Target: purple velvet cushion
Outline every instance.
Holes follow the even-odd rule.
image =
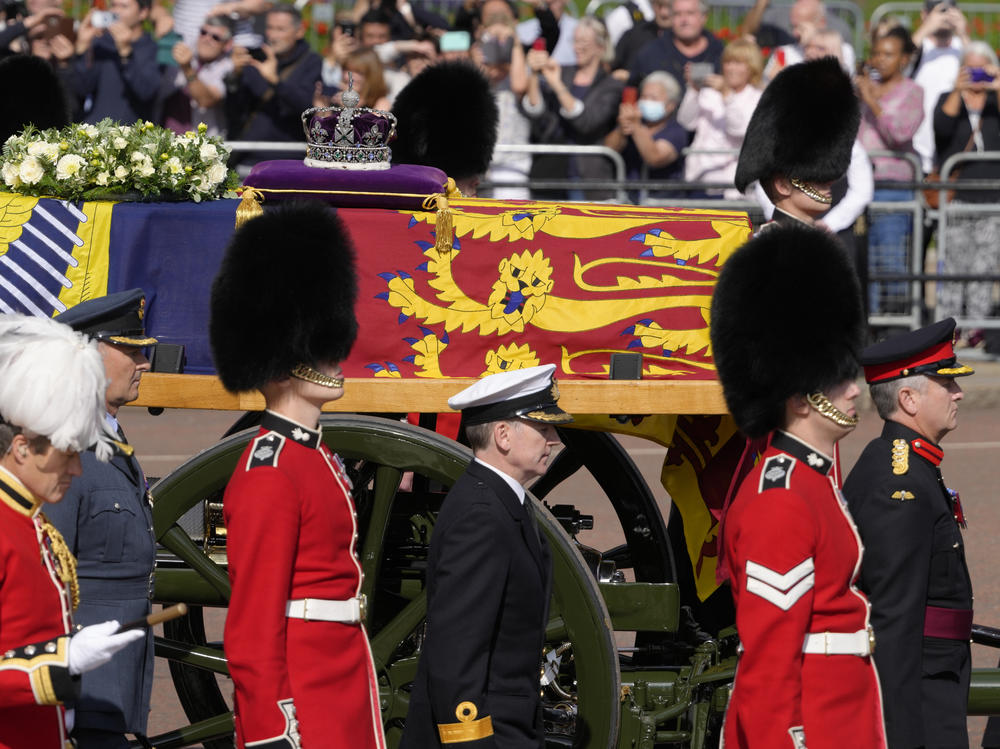
[[[444,192],[448,176],[442,171],[432,167],[405,164],[395,165],[384,171],[361,171],[308,167],[298,160],[269,160],[254,165],[243,185],[261,189],[290,190],[291,192],[265,193],[265,204],[298,199],[320,200],[337,207],[366,207],[402,210],[415,210],[420,208],[424,197],[431,194]],[[357,193],[387,193],[413,195],[418,197],[402,197],[391,195],[370,195]],[[332,194],[318,194],[305,191],[339,191]]]

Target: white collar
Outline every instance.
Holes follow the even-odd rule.
[[[509,475],[501,470],[490,464],[485,462],[477,457],[473,459],[481,465],[489,469],[501,477],[511,488],[517,496],[522,506],[525,501],[525,488],[519,482]]]

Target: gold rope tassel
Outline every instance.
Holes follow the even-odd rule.
[[[242,200],[236,211],[235,224],[237,230],[247,222],[263,214],[262,203],[264,198],[263,194],[259,191],[252,187],[244,186],[242,192]]]
[[[49,538],[52,552],[57,564],[57,571],[61,580],[69,592],[73,610],[77,609],[80,601],[79,586],[77,575],[77,562],[61,534],[42,513],[39,513],[43,531]]]
[[[438,193],[427,197],[424,201],[423,208],[428,211],[436,206],[435,237],[435,248],[440,254],[450,253],[453,248],[453,219],[447,195]]]

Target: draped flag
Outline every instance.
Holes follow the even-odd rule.
[[[708,332],[710,297],[723,262],[750,236],[750,225],[745,213],[629,206],[461,200],[450,201],[451,242],[437,241],[437,212],[358,208],[337,208],[357,247],[360,290],[358,341],[343,368],[348,377],[405,378],[470,377],[543,363],[555,363],[563,379],[607,379],[611,352],[641,352],[644,379],[715,380]],[[51,316],[86,299],[137,286],[147,293],[146,330],[162,342],[185,344],[188,373],[207,374],[214,372],[207,337],[210,286],[233,228],[238,200],[198,203],[136,203],[72,202],[0,193],[0,311]],[[699,596],[706,598],[715,588],[719,515],[744,445],[730,417],[657,415],[657,404],[650,403],[650,416],[615,431],[632,431],[670,446],[661,479],[682,514]]]

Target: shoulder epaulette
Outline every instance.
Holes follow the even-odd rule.
[[[285,438],[281,435],[271,431],[258,437],[254,440],[250,458],[247,463],[246,470],[258,467],[277,467],[280,453],[284,445]]]
[[[758,492],[763,492],[769,489],[778,488],[789,488],[791,474],[796,462],[795,458],[782,454],[767,458],[762,469]]]
[[[905,475],[909,469],[909,453],[910,447],[906,440],[902,439],[894,439],[891,454],[892,471],[894,475]]]

